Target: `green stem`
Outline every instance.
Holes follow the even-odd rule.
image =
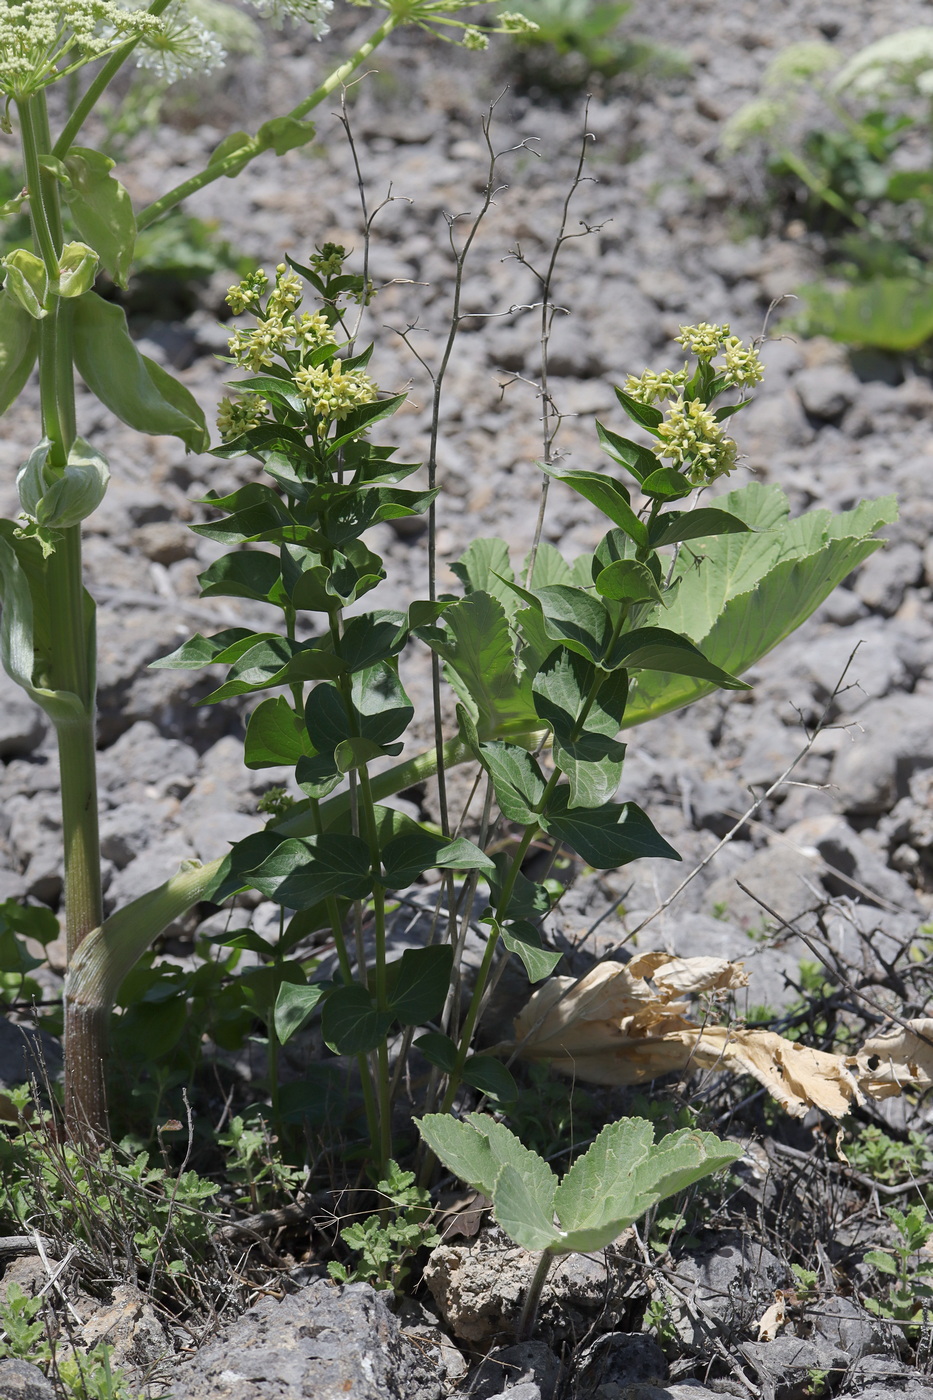
[[[96,779],[94,612],[83,586],[80,525],[61,529],[46,564],[44,580],[49,616],[49,662],[44,684],[56,692],[76,697],[79,703],[65,718],[55,717],[59,754],[64,854],[64,911],[69,966],[87,938],[103,921]],[[107,1128],[103,1069],[106,1051],[107,1012],[97,1008],[65,1005],[65,1121],[71,1135],[94,1141],[106,1137]],[[38,326],[39,383],[43,430],[50,443],[49,464],[64,470],[76,435],[75,403],[71,340],[71,306],[55,296],[50,310]],[[63,234],[58,184],[38,163],[51,146],[45,93],[39,93],[20,105],[22,149],[34,238],[51,281],[56,278]]]
[[[557,1256],[548,1250],[544,1250],[540,1258],[531,1282],[529,1285],[515,1333],[516,1341],[520,1343],[529,1339],[534,1328],[543,1287],[553,1262]]]
[[[52,151],[57,158],[64,159],[85,122],[110,83],[137,46],[139,39],[133,39],[124,44],[109,56],[73,109]],[[168,8],[172,0],[153,0],[146,13],[158,17]]]
[[[183,200],[224,175],[239,172],[247,162],[271,147],[257,136],[248,147],[241,147],[224,159],[210,162],[206,168],[174,188],[141,211],[137,219],[137,227],[141,231]],[[391,14],[356,51],[350,58],[342,64],[310,95],[286,114],[289,119],[300,120],[321,103],[347,79],[404,20]]]
[[[499,937],[499,922],[507,909],[522,864],[539,827],[534,823],[526,827],[496,905],[496,920],[489,934],[468,1010],[461,1029],[456,1060],[450,1075],[448,1086],[439,1111],[443,1113],[449,1112],[460,1085],[463,1068],[468,1056]]]

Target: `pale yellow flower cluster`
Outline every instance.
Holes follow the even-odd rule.
[[[746,346],[737,336],[729,336],[724,343],[725,366],[722,376],[728,379],[731,386],[743,388],[751,388],[761,382],[764,376],[764,370],[757,349],[752,345]]]
[[[721,325],[703,322],[693,326],[682,326],[680,335],[674,340],[686,348],[699,359],[707,361],[712,360],[719,352],[730,333],[729,324]]]
[[[630,397],[643,404],[650,405],[665,399],[677,397],[687,381],[687,366],[681,371],[662,371],[658,373],[646,369],[640,377],[629,375],[625,383],[625,391]]]
[[[340,359],[333,359],[329,364],[298,369],[293,377],[295,385],[315,416],[321,419],[319,431],[322,435],[331,421],[343,421],[353,409],[376,400],[377,387],[363,370],[345,370]]]
[[[659,449],[659,455],[670,459],[695,487],[707,485],[717,478],[732,471],[736,465],[737,449],[734,440],[726,436],[709,407],[697,399],[685,404],[683,398],[678,398],[668,407],[665,420],[656,430],[663,444]]]
[[[249,392],[243,394],[237,401],[226,397],[221,400],[216,417],[217,427],[223,441],[228,441],[254,428],[264,421],[267,407],[266,401],[258,394]]]

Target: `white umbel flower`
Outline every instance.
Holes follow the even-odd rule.
[[[293,22],[309,26],[313,38],[320,39],[329,31],[328,17],[333,9],[333,0],[252,0],[253,7],[277,27],[281,27],[285,18],[290,18]]]
[[[225,65],[226,51],[215,33],[196,17],[183,17],[176,8],[166,14],[162,31],[143,40],[136,52],[136,65],[152,71],[166,83],[171,84],[195,74],[207,76]]]

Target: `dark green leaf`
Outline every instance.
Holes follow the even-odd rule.
[[[168,655],[150,663],[150,668],[168,668],[193,669],[214,663],[216,657],[236,642],[244,642],[244,649],[248,649],[257,635],[245,628],[226,628],[208,638],[199,633]]]
[[[658,468],[658,457],[648,449],[620,436],[607,428],[597,420],[595,425],[599,441],[605,451],[620,464],[626,466],[639,483]]]
[[[282,982],[276,998],[274,1013],[274,1029],[279,1041],[283,1045],[304,1026],[321,1000],[329,989],[329,984],[315,983],[305,985],[288,982]]]
[[[536,808],[544,795],[545,781],[536,762],[526,750],[503,742],[489,742],[480,745],[480,759],[492,779],[497,801],[504,817],[521,825],[532,825],[538,822]]]
[[[454,1070],[458,1053],[456,1044],[447,1036],[434,1032],[429,1032],[415,1040],[414,1045],[429,1063],[449,1074]]]
[[[748,525],[738,517],[713,507],[701,507],[695,510],[684,512],[670,512],[657,520],[650,530],[650,544],[653,549],[676,542],[726,534],[746,533],[749,529]]]
[[[407,400],[407,394],[401,394],[363,405],[347,414],[341,422],[336,436],[332,439],[327,439],[324,446],[330,454],[342,447],[374,424],[391,416],[401,408]],[[403,514],[420,513],[420,509],[410,512],[406,510]],[[363,357],[355,357],[358,362]]]
[[[525,920],[511,920],[508,924],[500,926],[500,937],[508,951],[518,956],[523,964],[530,982],[534,983],[543,979],[551,974],[561,959],[562,954],[547,948],[543,944],[540,932],[536,926]]]
[[[547,474],[566,484],[593,504],[616,525],[632,538],[639,547],[647,548],[649,541],[647,525],[640,520],[630,506],[627,489],[609,476],[594,472],[546,467]]]
[[[617,641],[609,661],[614,666],[623,666],[628,670],[644,669],[684,675],[711,681],[721,689],[746,690],[751,687],[707,660],[699,649],[684,637],[665,628],[647,627],[622,635]]]
[[[246,873],[250,884],[277,903],[292,909],[308,908],[333,895],[356,899],[365,898],[372,890],[369,849],[360,838],[326,834],[309,838],[287,838],[269,855]]]
[[[551,900],[545,886],[531,881],[520,872],[514,879],[507,907],[499,910],[500,917],[508,920],[541,918],[551,909]],[[497,909],[501,902],[506,880],[510,878],[512,861],[506,851],[495,852],[493,859],[497,873],[488,877],[492,897]]]
[[[250,549],[227,554],[219,558],[198,576],[202,597],[224,596],[243,597],[261,601],[272,601],[281,591],[280,564],[277,556],[262,550]]]
[[[643,404],[616,387],[614,391],[619,402],[631,420],[654,434],[663,421],[663,413],[654,406]]]
[[[641,483],[642,491],[648,496],[662,500],[675,500],[689,495],[695,488],[685,476],[672,467],[660,467],[650,473]]]
[[[402,650],[406,639],[404,614],[396,611],[378,610],[373,612],[360,614],[350,619],[346,624],[340,644],[340,658],[347,673],[353,673],[371,668],[380,662],[388,660]]]
[[[648,601],[663,602],[663,597],[653,574],[645,564],[628,559],[616,561],[598,572],[595,579],[595,587],[601,596],[614,601],[635,602]]]
[[[335,987],[325,1000],[322,1013],[322,1029],[325,1042],[334,1053],[342,1055],[368,1054],[384,1041],[393,1019],[392,1012],[379,1012],[366,988],[354,983],[350,986]]]
[[[386,970],[389,1009],[402,1026],[418,1026],[434,1020],[442,1012],[449,987],[454,950],[448,943],[428,947],[406,950],[399,961],[389,964]]]
[[[478,846],[463,837],[451,840],[424,830],[417,830],[395,837],[383,848],[384,881],[388,888],[401,889],[411,884],[425,871],[432,868],[494,870],[493,862]]]
[[[541,824],[553,836],[570,847],[588,864],[598,869],[612,869],[644,856],[680,860],[680,856],[661,836],[643,811],[634,803],[606,803],[597,809],[571,808],[569,788],[558,786],[550,797]]]
[[[612,623],[606,608],[599,599],[577,588],[559,585],[536,589],[535,594],[541,607],[546,632],[549,637],[594,662],[602,661],[611,637]]]
[[[250,715],[244,745],[244,762],[248,768],[255,769],[283,764],[294,766],[302,755],[309,755],[313,752],[302,717],[296,715],[289,701],[283,696],[266,698]]]
[[[463,1068],[462,1075],[463,1080],[494,1101],[502,1103],[514,1103],[518,1097],[518,1088],[511,1073],[501,1061],[489,1054],[475,1054],[468,1057]]]

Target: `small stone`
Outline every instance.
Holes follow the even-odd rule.
[[[16,1359],[0,1360],[0,1400],[56,1400],[56,1391],[52,1385],[39,1368],[25,1361]]]
[[[860,394],[861,386],[854,374],[841,367],[828,365],[805,369],[797,375],[794,384],[806,412],[819,422],[836,423]]]
[[[855,584],[855,591],[869,609],[886,617],[892,616],[901,606],[907,589],[918,585],[923,575],[923,554],[916,545],[904,542],[881,550],[872,555],[859,572]]]

